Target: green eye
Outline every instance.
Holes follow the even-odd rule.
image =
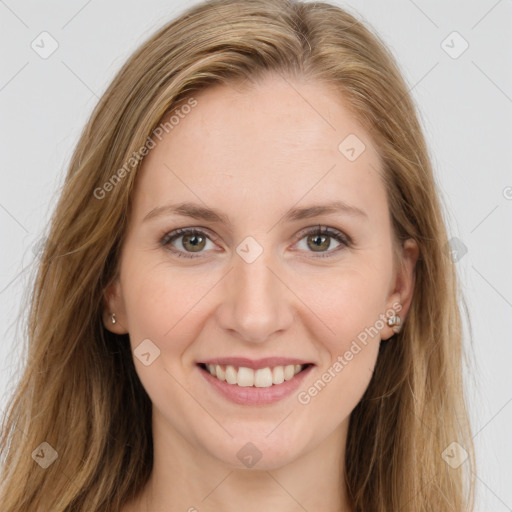
[[[302,232],[297,238],[299,242],[306,238],[306,252],[311,252],[319,254],[315,257],[328,257],[343,248],[350,246],[352,242],[350,238],[340,231],[320,225]],[[213,243],[209,235],[197,228],[180,228],[166,234],[160,241],[161,245],[167,248],[179,257],[196,258],[195,253],[199,254],[203,252],[206,247],[208,241]],[[173,243],[181,238],[181,247],[184,249],[178,249]],[[340,246],[329,250],[334,239]]]

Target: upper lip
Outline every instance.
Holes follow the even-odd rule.
[[[312,364],[311,362],[295,358],[281,357],[269,357],[257,359],[253,359],[242,357],[227,357],[223,358],[214,358],[198,362],[207,365],[221,365],[225,366],[230,365],[236,367],[245,367],[255,369],[259,369],[267,367],[283,366],[299,364],[303,365]]]

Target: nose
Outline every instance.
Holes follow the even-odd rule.
[[[294,319],[292,293],[288,287],[286,281],[275,268],[276,266],[264,251],[256,260],[249,264],[237,255],[234,259],[234,267],[226,277],[222,293],[222,301],[217,310],[217,319],[221,328],[236,333],[241,340],[253,343],[262,343],[278,332],[284,332],[291,326]]]

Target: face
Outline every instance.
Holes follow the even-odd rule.
[[[147,154],[137,177],[129,225],[121,256],[119,277],[107,292],[108,312],[116,312],[115,326],[105,312],[105,323],[112,332],[129,333],[136,371],[153,404],[153,428],[179,444],[188,446],[207,458],[235,467],[247,467],[259,457],[258,468],[276,468],[291,462],[332,439],[343,439],[350,415],[370,382],[381,339],[388,339],[394,332],[383,320],[394,307],[404,321],[409,306],[417,249],[408,242],[400,252],[400,268],[393,259],[393,239],[380,159],[367,134],[345,106],[339,94],[319,83],[288,82],[269,76],[255,87],[241,90],[225,85],[212,87],[195,96],[198,104]]]

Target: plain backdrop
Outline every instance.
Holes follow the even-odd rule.
[[[447,207],[447,222],[458,262],[457,266],[470,313],[474,344],[465,339],[472,365],[466,383],[477,453],[478,511],[501,512],[512,511],[512,488],[509,476],[512,472],[512,366],[512,272],[512,1],[368,0],[335,2],[368,23],[383,38],[396,57],[419,109],[438,181]],[[98,99],[127,57],[154,31],[194,2],[154,0],[139,2],[132,0],[78,0],[58,1],[0,0],[0,136],[2,161],[0,165],[0,415],[4,414],[7,398],[18,377],[23,325],[17,324],[43,229],[54,207],[78,136]]]

